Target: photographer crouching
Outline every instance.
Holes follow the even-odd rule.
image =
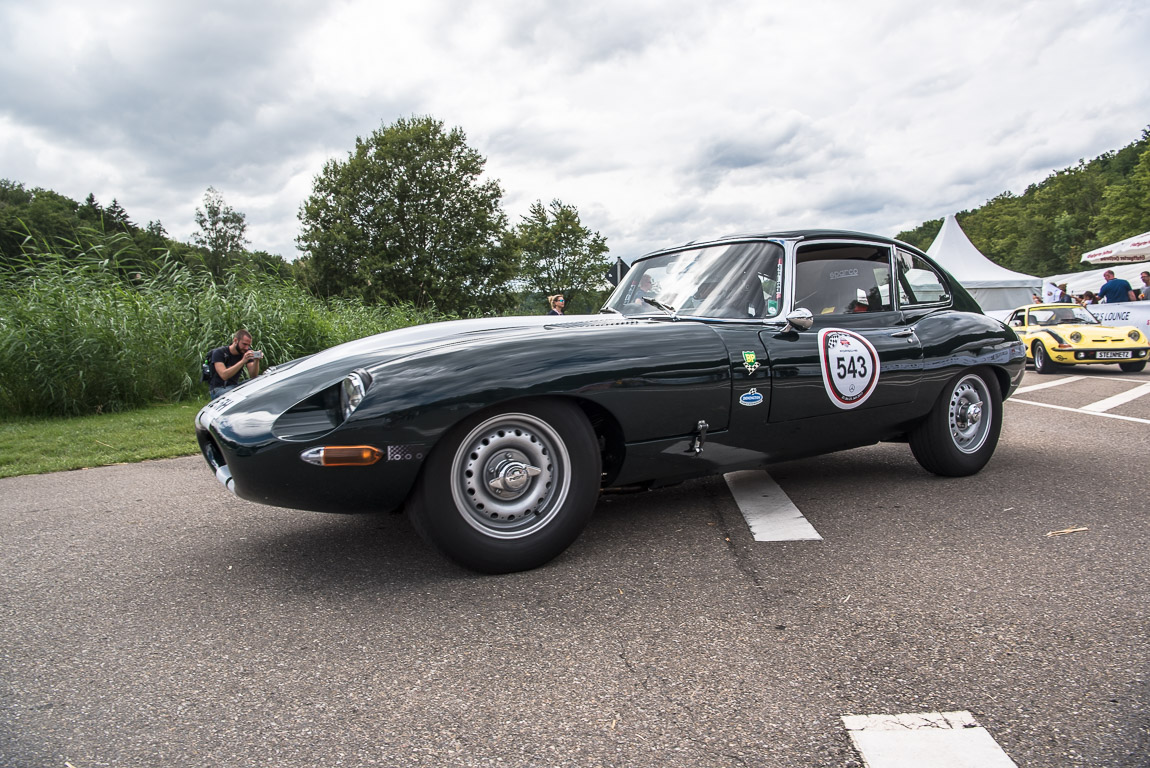
[[[213,349],[210,355],[211,376],[209,383],[209,397],[213,400],[239,384],[242,371],[246,367],[249,378],[255,378],[259,373],[260,362],[264,356],[262,351],[252,350],[252,335],[246,330],[241,328],[235,333],[231,344]]]

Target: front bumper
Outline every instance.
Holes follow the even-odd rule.
[[[1146,361],[1148,357],[1148,348],[1143,347],[1139,348],[1111,349],[1096,348],[1088,349],[1048,350],[1049,356],[1054,362],[1062,364],[1113,364],[1117,363]]]
[[[396,450],[399,446],[386,441],[386,432],[370,425],[346,425],[314,441],[284,441],[273,435],[275,414],[258,406],[259,398],[248,397],[241,391],[210,403],[197,414],[195,421],[197,439],[202,456],[219,483],[234,495],[253,502],[290,508],[326,512],[359,512],[392,510],[402,505],[418,474],[423,454]],[[300,458],[311,449],[336,444],[370,444],[385,439],[380,448],[388,459],[372,466],[317,466]]]

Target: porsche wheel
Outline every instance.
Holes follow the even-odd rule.
[[[1049,356],[1044,346],[1040,341],[1035,341],[1033,348],[1033,355],[1036,372],[1040,374],[1053,374],[1059,371],[1061,366],[1053,361]]]
[[[1146,366],[1146,361],[1135,361],[1137,362],[1120,363],[1119,366],[1123,372],[1134,373],[1144,370]]]
[[[962,374],[945,387],[929,414],[910,434],[910,445],[915,458],[927,470],[938,475],[956,477],[971,475],[982,469],[993,454],[1001,431],[1003,414],[1001,395],[996,381],[989,372],[978,370]]]
[[[537,401],[498,411],[488,410],[463,422],[443,437],[427,460],[408,510],[414,525],[424,538],[461,565],[480,572],[503,573],[526,570],[540,566],[564,551],[580,534],[596,505],[602,464],[596,437],[581,409],[562,401]]]

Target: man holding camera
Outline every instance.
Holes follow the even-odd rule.
[[[263,355],[262,351],[252,350],[252,336],[246,329],[237,330],[230,345],[213,349],[209,360],[212,371],[209,383],[209,397],[213,400],[239,384],[242,370],[246,367],[250,379],[259,374],[259,365]]]

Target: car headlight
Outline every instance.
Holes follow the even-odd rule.
[[[1069,337],[1072,342],[1077,343],[1081,342],[1083,337],[1080,332],[1075,331],[1071,333]]]
[[[367,389],[371,383],[371,376],[366,371],[359,369],[349,374],[342,380],[340,388],[340,411],[345,422],[365,398]]]
[[[1134,329],[1128,333],[1128,338],[1133,341],[1137,342],[1141,338],[1141,334],[1138,330]]]

